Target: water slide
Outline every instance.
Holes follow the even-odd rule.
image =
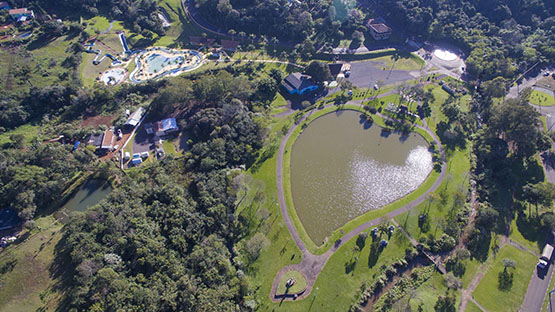
[[[123,49],[125,53],[131,53],[131,51],[128,46],[125,36],[123,32],[120,32],[119,35],[120,41],[122,45]]]
[[[114,56],[108,53],[104,54],[101,58],[102,51],[99,49],[92,49],[94,43],[90,43],[92,44],[87,44],[87,49],[84,51],[87,53],[93,53],[97,55],[93,61],[93,64],[96,65],[100,64],[106,57],[110,58],[112,61],[112,65],[117,65],[123,63],[120,61]]]

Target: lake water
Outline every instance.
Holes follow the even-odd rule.
[[[101,179],[92,179],[85,181],[79,188],[69,199],[55,215],[56,218],[62,218],[62,222],[67,221],[69,213],[75,211],[80,212],[85,211],[106,197],[112,190],[110,183]]]
[[[433,167],[432,155],[428,150],[428,144],[424,138],[414,133],[405,136],[395,133],[385,132],[378,126],[361,122],[360,113],[352,111],[342,111],[323,116],[313,121],[296,140],[291,151],[291,188],[294,205],[298,216],[311,239],[318,245],[333,231],[358,216],[370,211],[384,206],[412,192],[427,178]]]

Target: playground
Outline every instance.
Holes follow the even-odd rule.
[[[186,50],[170,49],[159,47],[154,47],[139,53],[136,57],[136,62],[137,66],[130,76],[131,81],[138,83],[153,79],[157,79],[167,75],[176,75],[182,72],[193,70],[201,66],[204,58],[202,54],[193,50]]]

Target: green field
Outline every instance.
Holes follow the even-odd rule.
[[[9,131],[0,134],[0,146],[11,141],[10,138],[11,135],[15,135],[22,134],[25,138],[24,143],[28,144],[38,137],[38,135],[40,128],[38,125],[34,125],[29,123],[21,126]]]
[[[529,99],[530,103],[542,106],[551,106],[555,105],[555,99],[553,95],[554,94],[548,94],[548,93],[536,90],[532,90],[531,94]]]
[[[530,253],[522,251],[510,245],[505,245],[500,249],[493,262],[488,268],[487,272],[473,293],[474,298],[484,307],[489,311],[518,311],[519,308],[524,298],[528,285],[536,264],[536,256]],[[509,291],[503,291],[498,288],[498,274],[503,271],[502,259],[509,258],[515,260],[517,263],[516,269],[509,269],[509,271],[514,272],[514,278],[512,286]]]
[[[22,243],[8,247],[0,256],[0,267],[15,260],[15,265],[5,273],[0,275],[0,289],[2,289],[2,296],[0,296],[0,311],[9,311],[13,312],[24,311],[55,311],[64,293],[58,287],[59,279],[53,270],[54,258],[54,250],[62,235],[62,224],[56,224],[43,231],[36,233]],[[37,225],[43,223],[47,226],[55,220],[51,216],[37,221]]]
[[[292,270],[282,275],[277,290],[277,294],[294,294],[304,290],[306,287],[306,280],[304,276],[298,271]],[[295,284],[287,289],[286,285],[290,278],[294,278]]]

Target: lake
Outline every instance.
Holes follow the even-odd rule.
[[[69,213],[74,211],[79,212],[85,211],[90,207],[96,204],[107,196],[112,190],[110,183],[101,179],[89,179],[81,185],[65,203],[62,207],[55,215],[56,219],[62,218],[61,222],[67,222]]]
[[[432,156],[428,149],[428,143],[423,137],[415,133],[403,136],[397,133],[385,132],[381,127],[364,123],[357,111],[340,111],[325,115],[311,122],[294,143],[291,153],[291,189],[294,205],[298,216],[309,236],[319,246],[329,234],[351,220],[367,212],[384,206],[410,193],[423,183],[433,168]]]

